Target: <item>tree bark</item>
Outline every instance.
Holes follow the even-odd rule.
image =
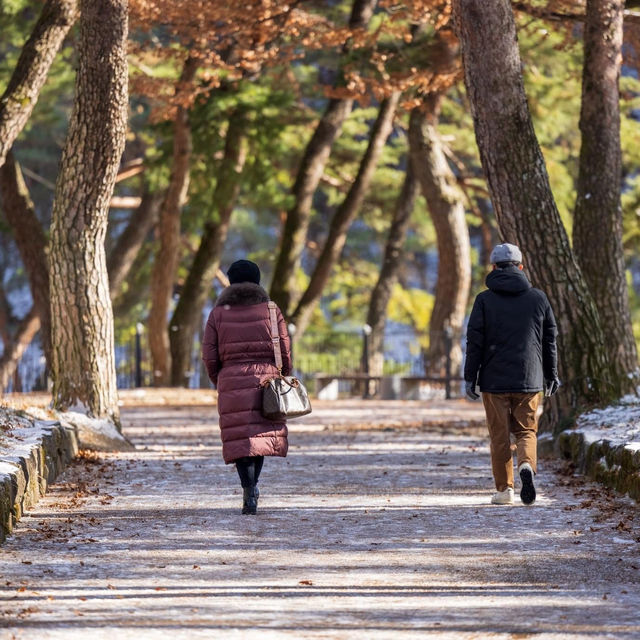
[[[125,290],[121,290],[112,301],[114,310],[114,316],[118,318],[127,316],[135,306],[139,304],[140,300],[144,300],[148,299],[149,291],[149,266],[153,258],[153,247],[151,243],[143,244],[135,259],[127,277],[127,286]],[[137,321],[144,322],[144,318],[138,318]]]
[[[378,279],[371,295],[366,321],[372,330],[368,341],[369,355],[368,369],[371,375],[382,375],[384,359],[383,355],[384,343],[384,332],[386,321],[387,309],[404,255],[404,246],[411,216],[419,190],[419,184],[410,154],[407,158],[407,167],[402,188],[395,205],[389,231],[387,237],[382,264]]]
[[[524,89],[514,16],[509,0],[497,0],[488,5],[482,0],[453,0],[454,19],[461,42],[466,85],[472,109],[476,138],[502,238],[521,247],[526,265],[534,285],[544,290],[550,298],[557,319],[560,374],[564,383],[555,406],[561,414],[584,405],[610,400],[619,391],[612,386],[609,363],[596,307],[580,270],[575,261],[552,194],[545,165],[533,127]]]
[[[119,427],[119,415],[114,354],[113,322],[104,243],[108,219],[108,209],[124,144],[127,127],[128,98],[127,83],[128,79],[127,60],[128,0],[81,0],[79,58],[74,105],[56,186],[51,227],[50,276],[53,356],[52,360],[53,404],[56,409],[65,410],[77,403],[85,405],[90,416],[110,419]]]
[[[182,210],[187,198],[189,182],[192,145],[188,108],[178,106],[174,123],[173,146],[173,161],[169,186],[161,210],[158,228],[159,245],[155,258],[151,276],[151,306],[148,325],[149,331],[149,345],[153,369],[153,386],[167,386],[170,382],[170,347],[168,331],[168,317],[175,278],[179,261],[180,237],[180,219]],[[191,81],[195,76],[198,65],[197,59],[189,57],[185,62],[177,92],[182,85]]]
[[[187,372],[190,364],[193,347],[194,338],[201,323],[202,312],[219,266],[222,251],[228,232],[231,215],[240,192],[242,171],[245,163],[247,151],[245,143],[246,133],[246,122],[243,114],[239,113],[230,119],[225,142],[225,151],[220,167],[213,199],[214,205],[210,218],[205,224],[202,238],[175,309],[170,325],[171,367],[172,371],[171,384],[177,386],[188,384]]]
[[[11,340],[10,324],[12,317],[11,309],[3,286],[0,280],[0,339],[3,343],[3,348],[6,349],[8,344]]]
[[[51,361],[51,332],[49,282],[49,270],[47,256],[48,241],[38,218],[19,165],[10,150],[7,154],[5,164],[0,167],[0,200],[8,223],[11,227],[29,281],[34,307],[40,320],[42,346],[46,361],[46,368],[50,371]]]
[[[0,167],[4,164],[7,154],[28,120],[38,99],[41,89],[45,82],[52,63],[70,28],[78,17],[78,0],[47,0],[29,38],[22,49],[15,69],[5,91],[0,99]]]
[[[395,92],[381,102],[377,118],[372,128],[369,143],[359,167],[358,173],[349,191],[335,213],[331,221],[329,233],[315,267],[308,286],[291,317],[291,322],[297,327],[293,339],[298,341],[308,326],[311,315],[321,296],[335,264],[339,258],[346,241],[348,231],[361,206],[376,168],[377,163],[393,126],[393,120],[401,93]]]
[[[270,296],[279,306],[285,317],[288,317],[294,302],[294,288],[295,276],[305,244],[310,219],[313,196],[322,176],[334,142],[340,134],[344,122],[352,110],[354,100],[347,98],[332,98],[329,102],[303,154],[292,191],[294,198],[294,205],[287,213],[282,232],[281,243],[271,285]],[[348,27],[353,30],[366,28],[376,6],[378,0],[354,0]],[[349,50],[346,44],[345,52]]]
[[[117,243],[109,254],[107,261],[107,268],[109,279],[110,296],[112,300],[116,298],[143,244],[153,227],[157,223],[162,197],[160,193],[152,193],[147,190],[143,193],[140,205],[133,213],[126,227],[119,237]]]
[[[25,318],[20,322],[12,339],[9,343],[5,343],[4,350],[0,359],[0,395],[8,385],[12,377],[15,373],[24,352],[33,339],[40,328],[40,318],[34,306]]]
[[[584,57],[580,129],[582,137],[573,230],[574,253],[597,306],[606,344],[610,345],[609,352],[613,374],[620,381],[622,389],[633,393],[638,381],[638,356],[631,323],[622,239],[623,225],[621,201],[622,166],[620,140],[619,83],[622,54],[624,1],[620,0],[587,0],[584,34]]]
[[[434,304],[429,327],[429,344],[426,374],[438,376],[445,374],[450,341],[451,369],[454,374],[459,372],[462,362],[461,340],[471,281],[470,239],[465,216],[464,196],[448,163],[437,128],[441,97],[435,93],[424,97],[422,108],[414,108],[410,115],[409,136],[410,151],[423,194],[426,200],[436,233],[438,252],[438,273]]]

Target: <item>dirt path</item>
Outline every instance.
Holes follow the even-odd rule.
[[[143,407],[124,411],[125,430],[139,446],[136,453],[87,458],[75,464],[0,549],[0,638],[74,639],[205,638],[377,639],[452,638],[640,638],[640,519],[637,506],[562,472],[558,463],[545,462],[538,477],[539,499],[535,506],[494,507],[488,504],[491,487],[487,444],[482,432],[466,423],[479,417],[478,407],[464,402],[428,409],[416,403],[342,403],[329,409],[319,406],[306,422],[292,423],[289,458],[266,460],[261,483],[260,513],[257,517],[240,516],[240,492],[234,468],[221,463],[214,408]],[[363,429],[364,424],[406,421],[406,427]],[[462,416],[463,423],[445,424],[451,417]]]

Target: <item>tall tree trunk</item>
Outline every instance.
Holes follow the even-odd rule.
[[[111,418],[119,427],[119,416],[114,355],[113,321],[104,244],[108,219],[108,207],[125,141],[128,108],[127,65],[128,0],[81,0],[79,55],[75,101],[56,185],[51,228],[50,277],[53,354],[52,362],[53,402],[55,408],[65,410],[77,403],[85,404],[91,416]]]
[[[477,142],[503,240],[519,244],[533,282],[549,295],[557,320],[560,374],[565,384],[557,398],[554,409],[562,413],[582,405],[602,402],[612,398],[620,390],[613,387],[609,363],[596,307],[580,270],[575,261],[552,194],[545,165],[533,127],[524,89],[514,16],[509,0],[496,0],[489,5],[482,0],[453,0],[454,17],[461,42],[466,85],[472,109]]]
[[[47,0],[29,38],[22,49],[15,69],[5,91],[0,99],[0,166],[4,164],[7,154],[26,123],[33,110],[46,79],[51,65],[69,30],[78,17],[78,0]]]
[[[189,182],[192,145],[188,108],[178,106],[174,123],[173,142],[173,161],[169,186],[161,210],[158,228],[159,236],[159,245],[155,258],[151,276],[151,306],[148,325],[149,331],[149,345],[152,361],[154,386],[167,386],[170,382],[170,347],[168,331],[168,316],[179,259],[180,237],[180,219],[182,210],[187,198]],[[180,81],[176,90],[193,79],[199,63],[196,59],[189,57],[185,62]]]
[[[42,345],[46,361],[46,368],[50,371],[51,361],[51,331],[49,285],[49,272],[47,256],[48,241],[38,218],[19,165],[10,150],[7,155],[5,164],[0,167],[0,199],[7,221],[11,227],[15,241],[28,277],[34,308],[40,320]]]
[[[377,163],[393,126],[393,121],[401,92],[395,92],[381,102],[377,118],[372,128],[369,143],[360,164],[357,176],[347,194],[332,218],[328,236],[316,264],[308,286],[291,317],[291,322],[296,325],[294,339],[298,341],[308,326],[311,315],[321,296],[335,264],[339,258],[346,241],[348,231],[361,206],[376,168]]]
[[[225,150],[219,171],[213,199],[214,207],[211,213],[211,219],[205,223],[203,235],[170,323],[171,367],[172,371],[171,384],[177,386],[189,383],[187,373],[190,363],[195,335],[201,323],[202,312],[219,266],[222,251],[227,235],[231,216],[240,191],[242,174],[247,152],[245,141],[246,135],[246,121],[243,114],[239,113],[231,117],[225,141]]]
[[[40,328],[40,317],[33,306],[30,311],[19,324],[14,335],[9,343],[5,343],[4,350],[0,359],[0,396],[8,385],[11,378],[15,373],[24,352]]]
[[[11,308],[1,281],[0,282],[0,339],[3,343],[5,350],[7,345],[11,340],[10,324],[12,317]]]
[[[110,295],[113,301],[119,292],[124,281],[129,273],[142,245],[157,221],[160,207],[163,196],[158,193],[151,193],[146,189],[142,196],[142,200],[139,206],[133,213],[126,227],[119,237],[117,242],[107,257],[107,268],[109,280]]]
[[[624,1],[620,0],[587,0],[584,34],[584,57],[580,129],[582,137],[573,230],[574,252],[597,306],[606,344],[610,346],[609,353],[614,376],[621,381],[623,390],[632,392],[638,383],[638,356],[631,323],[622,239],[623,225],[620,197],[622,177],[620,140],[619,79],[622,53]]]
[[[115,318],[127,316],[134,307],[140,303],[140,300],[147,300],[149,292],[149,264],[152,262],[154,250],[152,243],[145,243],[140,249],[135,259],[127,277],[127,286],[126,290],[122,290],[112,299]],[[143,318],[139,318],[138,321],[143,323]]]
[[[429,347],[427,355],[427,374],[444,376],[450,343],[451,366],[454,373],[459,372],[462,362],[461,340],[471,280],[470,239],[465,217],[464,196],[448,163],[437,128],[441,98],[439,94],[430,94],[424,98],[422,106],[411,111],[409,130],[409,144],[413,162],[436,232],[438,252],[438,273],[434,305],[429,325]]]
[[[419,190],[419,185],[411,157],[408,156],[405,177],[402,188],[395,205],[389,231],[387,237],[382,264],[378,279],[371,295],[366,321],[372,330],[368,341],[369,357],[368,369],[371,375],[383,375],[383,366],[384,332],[386,321],[387,309],[403,258],[404,254],[403,250],[411,216]]]
[[[480,258],[480,264],[488,267],[490,264],[490,257],[492,250],[495,245],[497,240],[494,226],[491,219],[491,207],[489,198],[479,197],[476,199],[478,212],[481,220],[481,224],[482,250]]]
[[[270,295],[287,318],[293,305],[295,274],[305,245],[311,212],[313,196],[321,178],[335,140],[340,134],[344,122],[352,110],[354,100],[346,98],[332,98],[329,102],[303,154],[292,191],[294,198],[294,206],[288,211],[282,231],[281,243],[271,284]],[[348,27],[353,30],[366,28],[377,4],[377,0],[354,0]],[[350,48],[345,44],[345,52]]]

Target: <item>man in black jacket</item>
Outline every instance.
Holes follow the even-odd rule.
[[[510,434],[515,435],[518,470],[522,485],[520,496],[524,504],[532,504],[537,496],[532,478],[536,472],[538,411],[541,390],[552,396],[560,384],[557,373],[556,324],[549,301],[543,292],[532,287],[522,270],[522,254],[517,246],[506,243],[495,246],[491,256],[493,271],[485,278],[488,289],[477,296],[468,322],[466,359],[464,373],[467,397],[474,400],[480,398],[475,389],[479,385],[485,409],[490,438],[492,469],[497,491],[492,497],[492,504],[514,504],[514,477]]]

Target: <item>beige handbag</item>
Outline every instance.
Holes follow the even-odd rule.
[[[275,302],[269,301],[271,335],[276,366],[280,375],[263,382],[261,415],[265,418],[276,421],[280,421],[302,416],[311,413],[311,406],[306,389],[300,380],[294,377],[282,375],[282,360]]]

